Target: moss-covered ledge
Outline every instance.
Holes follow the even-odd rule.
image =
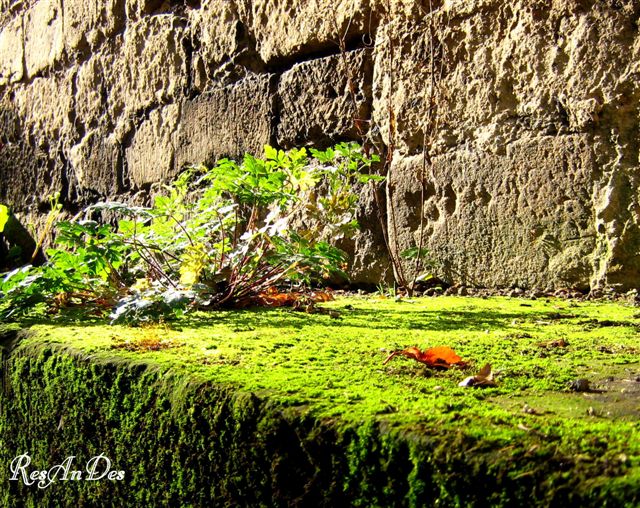
[[[637,309],[611,304],[588,304],[551,300],[437,298],[399,302],[377,299],[342,300],[328,304],[341,314],[307,314],[285,310],[223,312],[190,318],[173,326],[138,329],[105,326],[84,321],[32,325],[19,339],[5,329],[0,426],[3,506],[101,505],[106,506],[420,506],[532,506],[637,506],[640,501],[640,381]],[[478,390],[456,386],[468,373],[457,370],[431,371],[404,357],[381,365],[389,350],[414,345],[421,347],[448,345],[477,366],[490,361],[498,372],[498,387]],[[113,470],[124,470],[124,480],[58,481],[43,489],[9,480],[11,460],[27,452],[33,460],[30,468],[47,469],[74,455],[73,469],[83,469],[89,459],[102,454],[111,460]],[[580,377],[588,378],[597,392],[570,392],[567,384]],[[549,343],[561,337],[569,344],[561,348]]]

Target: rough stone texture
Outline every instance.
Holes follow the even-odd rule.
[[[375,1],[363,0],[345,0],[338,2],[331,2],[324,0],[287,1],[275,0],[262,0],[250,2],[238,2],[240,17],[256,42],[256,48],[263,61],[269,63],[283,59],[294,60],[297,55],[311,53],[321,50],[331,49],[336,50],[339,45],[339,40],[361,39],[368,36],[375,29],[377,22],[377,15],[371,4],[379,4]]]
[[[391,283],[393,279],[393,272],[383,233],[386,223],[384,189],[374,189],[367,186],[360,191],[359,207],[356,217],[360,226],[360,232],[353,240],[351,248],[347,251],[351,259],[351,263],[349,267],[349,274],[353,282],[368,285],[384,283]],[[378,195],[377,200],[374,193]],[[378,209],[379,204],[382,210]]]
[[[592,148],[593,140],[588,136],[571,135],[559,137],[546,136],[512,143],[504,155],[486,154],[460,150],[438,157],[427,171],[423,190],[418,177],[423,163],[423,156],[397,157],[392,165],[389,177],[389,221],[397,227],[390,227],[391,244],[401,251],[420,244],[420,212],[423,212],[423,244],[438,263],[440,275],[466,284],[529,287],[547,285],[588,287],[592,273],[595,236],[591,189],[597,170]],[[414,263],[407,263],[405,269],[410,273]],[[421,208],[421,195],[426,199]]]
[[[182,118],[174,139],[176,150],[176,166],[181,167],[187,164],[210,163],[223,156],[239,157],[246,153],[263,154],[264,144],[273,144],[272,127],[274,112],[274,86],[272,77],[268,75],[261,75],[247,78],[237,84],[212,90],[191,101],[185,102],[183,106]]]
[[[118,194],[123,199],[177,173],[185,164],[207,162],[247,151],[261,153],[264,143],[322,145],[356,137],[353,118],[364,120],[365,141],[394,162],[383,168],[390,176],[387,231],[400,250],[415,243],[423,208],[425,239],[449,281],[492,286],[615,286],[621,289],[640,285],[640,172],[638,131],[640,120],[640,3],[630,0],[527,0],[349,1],[213,0],[174,2],[159,0],[0,0],[0,182],[0,199],[35,218],[49,192],[60,191],[67,207]],[[357,258],[353,265],[359,281],[375,282],[390,268],[381,232],[372,227],[353,240]],[[379,223],[375,205],[363,198],[361,224]],[[424,207],[420,205],[422,150],[427,154]]]
[[[283,74],[278,87],[280,119],[277,139],[279,144],[288,148],[310,143],[317,144],[328,144],[344,137],[357,139],[356,121],[365,131],[370,115],[372,69],[368,50],[358,50],[347,53],[314,60],[295,65],[292,69]]]
[[[99,55],[87,61],[77,68],[74,84],[75,88],[75,126],[81,132],[109,123],[111,116],[106,107],[108,91],[105,81],[105,76],[109,71],[113,60],[105,55]]]
[[[105,136],[101,130],[92,130],[83,138],[80,143],[72,147],[69,153],[69,162],[74,171],[77,184],[82,188],[90,190],[102,195],[112,195],[122,188],[122,176],[118,172],[120,165],[120,146],[111,139]]]
[[[184,19],[170,14],[164,14],[149,17],[133,23],[126,29],[119,58],[114,61],[113,66],[107,73],[108,103],[107,107],[118,120],[116,135],[121,139],[130,129],[129,119],[144,111],[175,101],[187,86],[187,59],[186,52],[182,44],[184,36]]]
[[[30,82],[29,86],[24,86],[14,90],[13,104],[18,113],[19,117],[29,131],[37,133],[36,144],[43,149],[64,142],[71,130],[70,120],[72,116],[74,99],[72,93],[72,83],[69,75],[62,74],[45,77],[39,77]]]
[[[172,105],[162,109],[152,111],[148,120],[141,124],[134,135],[131,145],[126,151],[127,168],[129,169],[128,177],[133,187],[138,188],[151,183],[167,179],[172,176],[174,153],[172,142],[172,136],[176,129],[179,122],[179,106]]]
[[[213,67],[232,57],[238,53],[241,48],[242,40],[242,25],[240,21],[236,2],[221,2],[217,0],[204,0],[200,10],[196,11],[192,17],[194,38],[198,43],[201,50],[199,56],[202,62],[206,62]]]
[[[18,18],[11,21],[0,30],[0,85],[4,85],[18,81],[22,79],[24,71],[23,66],[24,53],[23,36],[22,19]]]
[[[419,8],[399,12],[378,32],[375,65],[373,117],[386,143],[396,148],[393,178],[401,189],[410,189],[414,202],[405,208],[402,194],[395,196],[392,187],[390,202],[399,215],[397,235],[403,247],[409,246],[420,224],[414,189],[408,182],[420,173],[419,159],[403,159],[422,151],[427,134],[427,151],[434,164],[425,208],[428,244],[450,271],[450,280],[491,285],[565,285],[582,287],[612,284],[624,289],[640,283],[638,200],[638,55],[640,44],[637,29],[640,6],[633,2],[541,2],[449,1],[429,15]],[[389,109],[393,109],[395,130],[389,130]],[[554,241],[553,249],[543,246],[547,239]]]
[[[69,51],[78,50],[83,51],[90,48],[94,48],[103,40],[124,27],[125,21],[124,0],[109,0],[105,1],[93,0],[64,0],[63,6],[64,20],[64,33],[65,45]]]
[[[40,0],[26,13],[24,21],[24,47],[26,70],[28,76],[33,77],[57,61],[62,55],[64,45],[62,7],[60,0]]]

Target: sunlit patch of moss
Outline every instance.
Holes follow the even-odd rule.
[[[562,500],[600,500],[606,492],[612,504],[638,501],[638,494],[629,494],[630,482],[640,476],[640,399],[632,391],[624,396],[608,392],[572,393],[570,383],[579,377],[589,378],[595,390],[628,379],[630,386],[640,374],[637,309],[617,304],[576,302],[559,300],[479,299],[443,297],[397,301],[386,299],[341,299],[324,305],[341,313],[337,319],[325,313],[309,314],[286,309],[230,311],[191,315],[169,327],[139,329],[88,323],[40,324],[33,327],[35,335],[22,341],[20,348],[24,353],[46,349],[51,353],[87,358],[95,365],[120,365],[117,370],[139,368],[156,374],[147,396],[151,401],[164,376],[183,380],[169,398],[179,405],[203,384],[246,395],[234,399],[230,416],[236,422],[254,422],[263,405],[298,422],[320,422],[335,429],[346,462],[341,492],[369,496],[361,504],[384,504],[386,497],[403,492],[405,504],[419,504],[436,496],[443,505],[479,503],[478,493],[468,492],[469,487],[488,482],[498,490],[490,493],[491,504],[508,504],[515,499]],[[382,366],[390,351],[411,346],[423,348],[448,345],[472,365],[467,369],[433,370],[401,356]],[[472,389],[459,387],[458,382],[486,363],[492,364],[499,385],[494,388]],[[114,349],[115,344],[144,342],[153,334],[180,346],[155,351]],[[133,375],[130,369],[118,377],[125,397]],[[114,419],[126,417],[127,402],[109,409]],[[274,420],[267,418],[262,425],[270,430]],[[548,346],[562,338],[565,346]],[[401,473],[390,473],[391,468],[400,467]]]

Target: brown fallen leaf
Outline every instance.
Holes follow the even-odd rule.
[[[324,302],[333,301],[334,299],[333,295],[331,293],[324,291],[315,291],[317,292],[312,292],[310,296],[313,301],[316,302]]]
[[[469,376],[459,383],[459,386],[464,387],[483,387],[496,386],[496,384],[492,371],[491,365],[488,363],[474,376]]]
[[[413,359],[430,367],[437,368],[443,368],[447,369],[454,365],[463,366],[467,364],[449,347],[445,346],[439,346],[427,349],[423,353],[418,347],[410,347],[403,350],[395,351],[388,356],[383,363],[383,366],[396,356],[401,355]]]
[[[568,346],[570,344],[563,338],[559,338],[561,339],[558,339],[547,341],[537,343],[535,344],[539,347],[550,349],[551,348],[563,348]]]
[[[256,295],[251,296],[242,302],[242,306],[255,305],[267,307],[281,307],[288,306],[295,307],[297,306],[312,305],[319,302],[326,302],[334,300],[333,296],[329,292],[321,291],[317,291],[309,293],[295,292],[280,292],[276,287],[271,287],[266,290]]]

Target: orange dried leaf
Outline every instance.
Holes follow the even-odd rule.
[[[454,365],[459,363],[463,360],[455,352],[454,350],[449,347],[445,346],[437,346],[429,349],[425,351],[425,363],[434,364],[439,364],[443,363],[445,364]]]
[[[401,355],[413,359],[430,367],[449,368],[453,365],[464,365],[465,363],[452,349],[446,346],[440,346],[428,349],[422,352],[416,347],[410,347],[403,350],[393,352],[384,360],[383,365],[389,362],[394,356]]]

